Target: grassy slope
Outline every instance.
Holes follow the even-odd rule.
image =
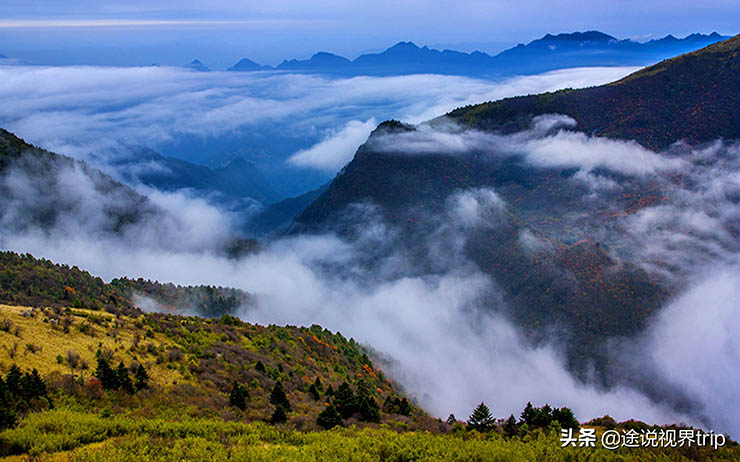
[[[309,386],[318,377],[326,388],[330,383],[335,389],[344,381],[355,384],[362,380],[370,385],[379,404],[388,396],[397,397],[395,387],[372,363],[363,349],[355,342],[316,326],[305,328],[252,325],[229,319],[229,325],[217,320],[157,314],[147,314],[131,317],[77,309],[59,310],[33,310],[33,317],[22,316],[29,308],[0,305],[0,321],[8,320],[13,324],[9,332],[0,331],[0,372],[6,373],[13,362],[26,369],[36,368],[53,388],[96,411],[108,405],[123,412],[127,410],[150,416],[170,413],[173,409],[195,416],[210,416],[230,420],[268,420],[274,408],[269,402],[269,394],[277,379],[282,382],[293,409],[289,422],[299,428],[317,428],[315,418],[323,408],[326,396],[316,402],[308,393]],[[151,387],[146,392],[132,396],[111,392],[98,401],[86,385],[96,365],[95,355],[98,349],[112,355],[114,366],[121,360],[127,365],[137,361],[144,365],[151,378]],[[385,422],[414,427],[429,426],[433,421],[421,411],[415,410],[410,417],[388,414],[383,415]],[[244,412],[228,405],[228,395],[234,380],[247,386],[250,397]],[[75,352],[88,367],[72,368],[66,359],[69,350]],[[265,373],[255,370],[258,360],[265,364]],[[70,322],[66,334],[62,326],[65,319]],[[57,325],[51,324],[54,318],[62,319]]]

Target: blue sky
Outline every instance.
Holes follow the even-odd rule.
[[[181,64],[197,57],[213,68],[225,68],[244,56],[268,64],[276,64],[286,58],[305,57],[320,49],[352,57],[364,52],[382,49],[402,40],[411,40],[421,44],[469,50],[476,48],[492,52],[551,33],[596,29],[623,38],[647,39],[671,33],[679,37],[694,32],[736,34],[740,23],[740,0],[724,0],[701,2],[626,0],[565,1],[521,0],[516,2],[493,0],[427,1],[421,0],[393,1],[383,0],[350,2],[337,0],[256,2],[250,1],[214,0],[206,3],[187,0],[177,2],[177,8],[162,0],[134,1],[34,1],[4,0],[0,25],[0,53],[29,62],[53,64]]]

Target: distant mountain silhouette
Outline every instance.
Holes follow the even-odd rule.
[[[155,151],[145,148],[134,152],[129,156],[116,160],[113,166],[122,178],[131,183],[141,183],[161,190],[172,191],[183,189],[189,189],[220,194],[225,201],[251,199],[265,205],[279,201],[283,198],[275,192],[256,167],[241,157],[235,158],[223,167],[213,169],[176,158],[163,156]]]
[[[492,77],[519,74],[538,73],[566,67],[594,66],[644,65],[697,49],[727,38],[715,33],[709,35],[693,34],[679,40],[671,35],[663,38],[642,43],[627,39],[623,41],[599,31],[588,31],[554,35],[548,34],[527,44],[521,44],[493,56],[477,51],[467,53],[451,50],[439,50],[418,46],[412,42],[400,42],[380,53],[364,54],[351,61],[341,56],[325,52],[317,53],[307,60],[286,60],[276,67],[277,70],[344,75],[400,75],[422,73]],[[270,69],[248,59],[244,59],[228,70],[246,71]]]
[[[194,59],[187,67],[194,70],[204,72],[209,72],[212,70],[211,69],[204,65],[200,60],[196,59]]]
[[[253,234],[259,236],[274,232],[278,233],[289,226],[292,222],[300,213],[323,193],[325,192],[329,185],[327,184],[319,188],[296,197],[289,198],[269,205],[249,220],[247,227],[248,231]]]
[[[263,66],[247,58],[243,58],[233,66],[227,69],[229,71],[256,71],[268,69],[272,69],[268,66]]]
[[[347,69],[351,66],[352,62],[346,58],[325,52],[318,52],[311,57],[310,59],[301,61],[297,60],[284,61],[275,69],[282,70],[296,70],[319,71],[326,69],[330,69],[333,71],[339,71]]]

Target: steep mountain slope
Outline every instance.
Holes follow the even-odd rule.
[[[737,37],[717,45],[655,65],[615,83],[596,88],[509,99],[455,110],[448,116],[463,126],[451,127],[444,118],[416,128],[394,121],[381,123],[330,187],[295,220],[295,232],[332,229],[350,238],[357,232],[356,203],[375,211],[396,233],[419,272],[440,271],[440,248],[450,247],[444,258],[454,262],[454,250],[462,241],[463,255],[494,280],[504,300],[506,313],[535,341],[563,342],[572,371],[585,380],[594,365],[602,383],[628,382],[658,399],[682,408],[691,404],[668,386],[614,361],[607,348],[610,339],[630,337],[641,331],[665,302],[681,287],[682,268],[691,259],[680,257],[678,266],[665,255],[659,255],[648,265],[642,256],[654,233],[674,224],[650,226],[642,236],[634,228],[653,214],[686,208],[686,198],[701,194],[700,187],[715,173],[689,175],[734,157],[720,151],[714,158],[693,158],[690,152],[656,155],[634,144],[614,143],[576,133],[572,130],[626,139],[635,138],[647,146],[666,146],[677,140],[708,141],[719,137],[740,138],[736,87],[740,88]],[[666,165],[667,173],[643,174],[631,168],[652,165]],[[533,117],[556,112],[576,119],[575,127],[560,116]],[[737,225],[731,218],[724,226],[737,237]],[[697,213],[706,213],[712,205],[698,202]],[[637,152],[635,160],[607,158]],[[493,309],[500,305],[494,295],[485,305]],[[534,160],[529,150],[548,148]],[[694,170],[681,171],[679,165],[694,165]],[[559,163],[558,156],[580,160]],[[736,248],[738,240],[730,238],[726,245]],[[699,251],[699,260],[712,257]]]
[[[667,60],[637,72],[613,84],[578,90],[567,90],[539,95],[524,96],[457,109],[448,114],[450,118],[468,126],[488,130],[516,131],[529,126],[532,116],[554,113],[567,115],[575,119],[579,130],[595,135],[635,140],[652,149],[661,149],[680,139],[695,143],[712,140],[720,137],[732,139],[740,138],[740,94],[736,91],[740,86],[740,35],[698,51]]]
[[[143,196],[85,163],[32,146],[4,129],[0,129],[0,194],[4,199],[0,205],[0,222],[6,230],[18,231],[33,228],[48,230],[57,225],[65,225],[69,216],[78,216],[80,226],[84,224],[85,219],[96,220],[96,227],[105,232],[122,232],[129,226],[142,222],[161,212]],[[94,204],[89,201],[91,197],[98,197]]]

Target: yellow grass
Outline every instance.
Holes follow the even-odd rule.
[[[23,370],[37,369],[44,376],[56,371],[67,374],[71,373],[89,378],[94,371],[96,364],[95,352],[100,348],[108,349],[114,351],[117,360],[123,360],[127,365],[134,359],[134,355],[130,350],[136,333],[139,333],[141,344],[153,343],[158,347],[172,345],[171,341],[161,334],[155,334],[154,338],[145,338],[146,328],[138,329],[131,318],[122,317],[119,321],[122,325],[115,340],[111,334],[112,327],[107,328],[87,321],[84,314],[100,316],[109,320],[112,324],[114,317],[108,313],[74,308],[70,316],[73,320],[68,333],[64,333],[62,329],[44,321],[45,315],[37,308],[34,317],[25,317],[21,314],[31,308],[0,304],[0,320],[10,319],[14,325],[20,328],[19,337],[12,333],[0,331],[0,372],[6,372],[12,364],[16,364]],[[166,388],[174,383],[184,381],[182,376],[176,369],[166,369],[165,364],[157,365],[151,356],[139,354],[137,359],[145,365],[151,380]],[[75,351],[88,365],[88,370],[72,369],[66,363],[67,351]],[[83,333],[78,328],[84,323],[89,323],[94,330],[94,336]],[[42,349],[34,354],[26,348],[27,343],[37,346]],[[15,343],[17,343],[15,355],[11,358],[10,353]],[[56,359],[59,355],[66,359],[61,365]]]

